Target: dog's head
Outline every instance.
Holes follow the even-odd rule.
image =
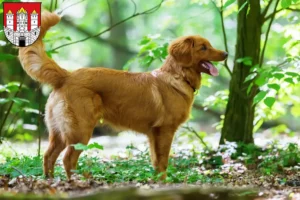
[[[218,76],[218,69],[209,61],[221,61],[226,59],[229,53],[213,48],[207,39],[201,37],[196,35],[197,36],[187,36],[181,37],[172,42],[169,47],[169,54],[174,57],[174,59],[184,67],[196,67],[197,71],[206,73],[213,76]]]

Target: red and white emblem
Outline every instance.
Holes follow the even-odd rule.
[[[41,20],[41,3],[39,2],[14,3],[9,2],[3,2],[3,12],[4,30],[6,38],[13,44],[17,46],[24,47],[32,44],[36,41],[39,36],[40,32]]]

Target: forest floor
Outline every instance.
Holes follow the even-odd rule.
[[[116,196],[121,195],[118,199],[134,199],[133,195],[136,199],[152,199],[152,197],[168,197],[175,200],[176,195],[182,199],[187,199],[199,195],[204,199],[300,199],[300,175],[299,134],[292,137],[285,135],[274,135],[267,133],[255,135],[255,142],[257,146],[229,143],[217,149],[218,134],[207,135],[204,141],[209,145],[209,149],[204,149],[200,142],[191,135],[177,135],[174,142],[168,169],[168,177],[165,182],[158,181],[160,174],[156,175],[150,164],[146,137],[142,135],[137,135],[130,133],[124,133],[117,137],[106,136],[93,138],[91,142],[92,146],[84,151],[79,161],[77,169],[72,181],[67,182],[60,157],[55,170],[55,178],[47,181],[42,174],[42,159],[37,154],[37,143],[25,143],[4,141],[0,148],[0,198],[25,197],[31,199],[45,194],[54,198],[87,196],[96,194],[107,195],[107,199],[111,199]],[[42,153],[47,146],[47,142],[43,141],[41,145]],[[35,196],[22,196],[30,194]]]

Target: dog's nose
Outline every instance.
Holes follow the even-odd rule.
[[[228,57],[228,53],[226,52],[223,53],[223,54],[226,59]]]

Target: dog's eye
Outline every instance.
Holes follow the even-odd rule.
[[[206,46],[204,44],[201,48],[202,52],[203,51],[207,50]]]

